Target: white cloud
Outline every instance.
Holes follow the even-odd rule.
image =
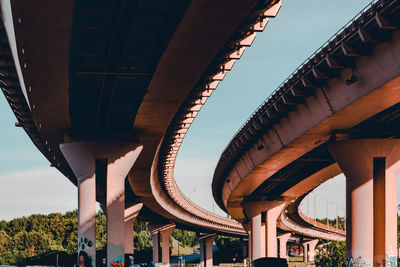
[[[16,217],[27,216],[31,214],[38,213],[46,214],[53,212],[63,212],[77,208],[77,188],[55,168],[45,168],[33,170],[14,172],[0,175],[0,220],[4,219],[8,220]]]

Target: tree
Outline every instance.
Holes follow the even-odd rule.
[[[198,245],[198,241],[196,237],[196,233],[191,231],[176,229],[174,229],[171,235],[171,236],[179,242],[181,247],[182,246],[185,247],[190,246],[192,247]]]
[[[346,259],[345,252],[346,248],[345,246],[345,242],[330,242],[326,244],[325,244],[321,247],[318,248],[317,253],[315,257],[315,263],[317,266],[330,267],[345,267],[346,265]]]
[[[143,250],[152,247],[152,239],[151,234],[147,231],[142,231],[134,235],[134,250]]]

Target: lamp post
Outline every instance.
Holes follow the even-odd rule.
[[[338,210],[342,210],[341,209],[345,212],[343,212],[344,216],[343,215],[344,222],[344,226],[343,227],[345,232],[346,230],[346,215],[345,208],[341,207],[338,207]]]
[[[327,229],[329,229],[329,200],[325,197],[321,196],[321,199],[325,199],[326,201],[326,208],[327,212],[326,217]]]
[[[315,190],[313,190],[314,200],[314,225],[316,225],[316,218],[317,220],[316,215],[316,195]]]
[[[310,217],[309,206],[309,202],[310,194],[308,194],[307,197],[307,219],[309,223],[310,221]]]
[[[335,205],[336,211],[336,229],[338,229],[338,207],[336,202],[332,201],[331,200],[331,204]]]

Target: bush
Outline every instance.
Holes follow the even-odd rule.
[[[326,267],[345,267],[346,265],[346,249],[345,242],[330,242],[326,244],[325,244],[321,247],[318,248],[317,253],[315,259],[315,263],[317,266]]]

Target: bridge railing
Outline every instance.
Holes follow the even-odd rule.
[[[316,227],[323,229],[328,229],[326,230],[337,232],[342,234],[346,234],[346,231],[343,230],[329,225],[324,224],[315,220],[310,217],[309,217],[300,211],[299,210],[299,215],[302,219],[310,224],[314,225]]]
[[[311,55],[306,59],[291,73],[289,77],[284,80],[270,95],[267,99],[263,101],[249,117],[243,125],[239,129],[234,135],[228,143],[224,150],[225,152],[236,137],[237,137],[248,124],[260,109],[262,109],[271,99],[276,97],[277,93],[285,87],[284,85],[290,80],[295,77],[298,72],[314,57],[318,54],[325,48],[329,46],[333,43],[338,43],[338,39],[344,39],[349,33],[345,31],[348,29],[351,24],[355,24],[359,20],[361,20],[363,14],[364,15],[366,10],[375,5],[379,2],[386,2],[381,0],[374,0],[361,10],[352,20],[348,22],[334,34],[324,43]]]
[[[220,192],[217,187],[220,187],[223,183],[223,177],[227,176],[233,165],[244,151],[259,139],[263,133],[263,129],[277,123],[273,113],[270,117],[270,112],[273,108],[275,104],[282,96],[290,91],[296,83],[301,84],[305,84],[304,87],[313,86],[308,84],[307,78],[305,74],[310,72],[314,66],[323,61],[345,41],[349,37],[358,33],[360,29],[370,21],[379,18],[379,14],[396,1],[394,0],[374,0],[362,10],[351,20],[347,23],[294,70],[290,76],[279,85],[265,101],[263,101],[231,139],[221,155],[216,168],[213,181],[213,191]],[[226,209],[219,197],[216,198],[218,204],[222,209]],[[263,118],[267,115],[267,119]]]

